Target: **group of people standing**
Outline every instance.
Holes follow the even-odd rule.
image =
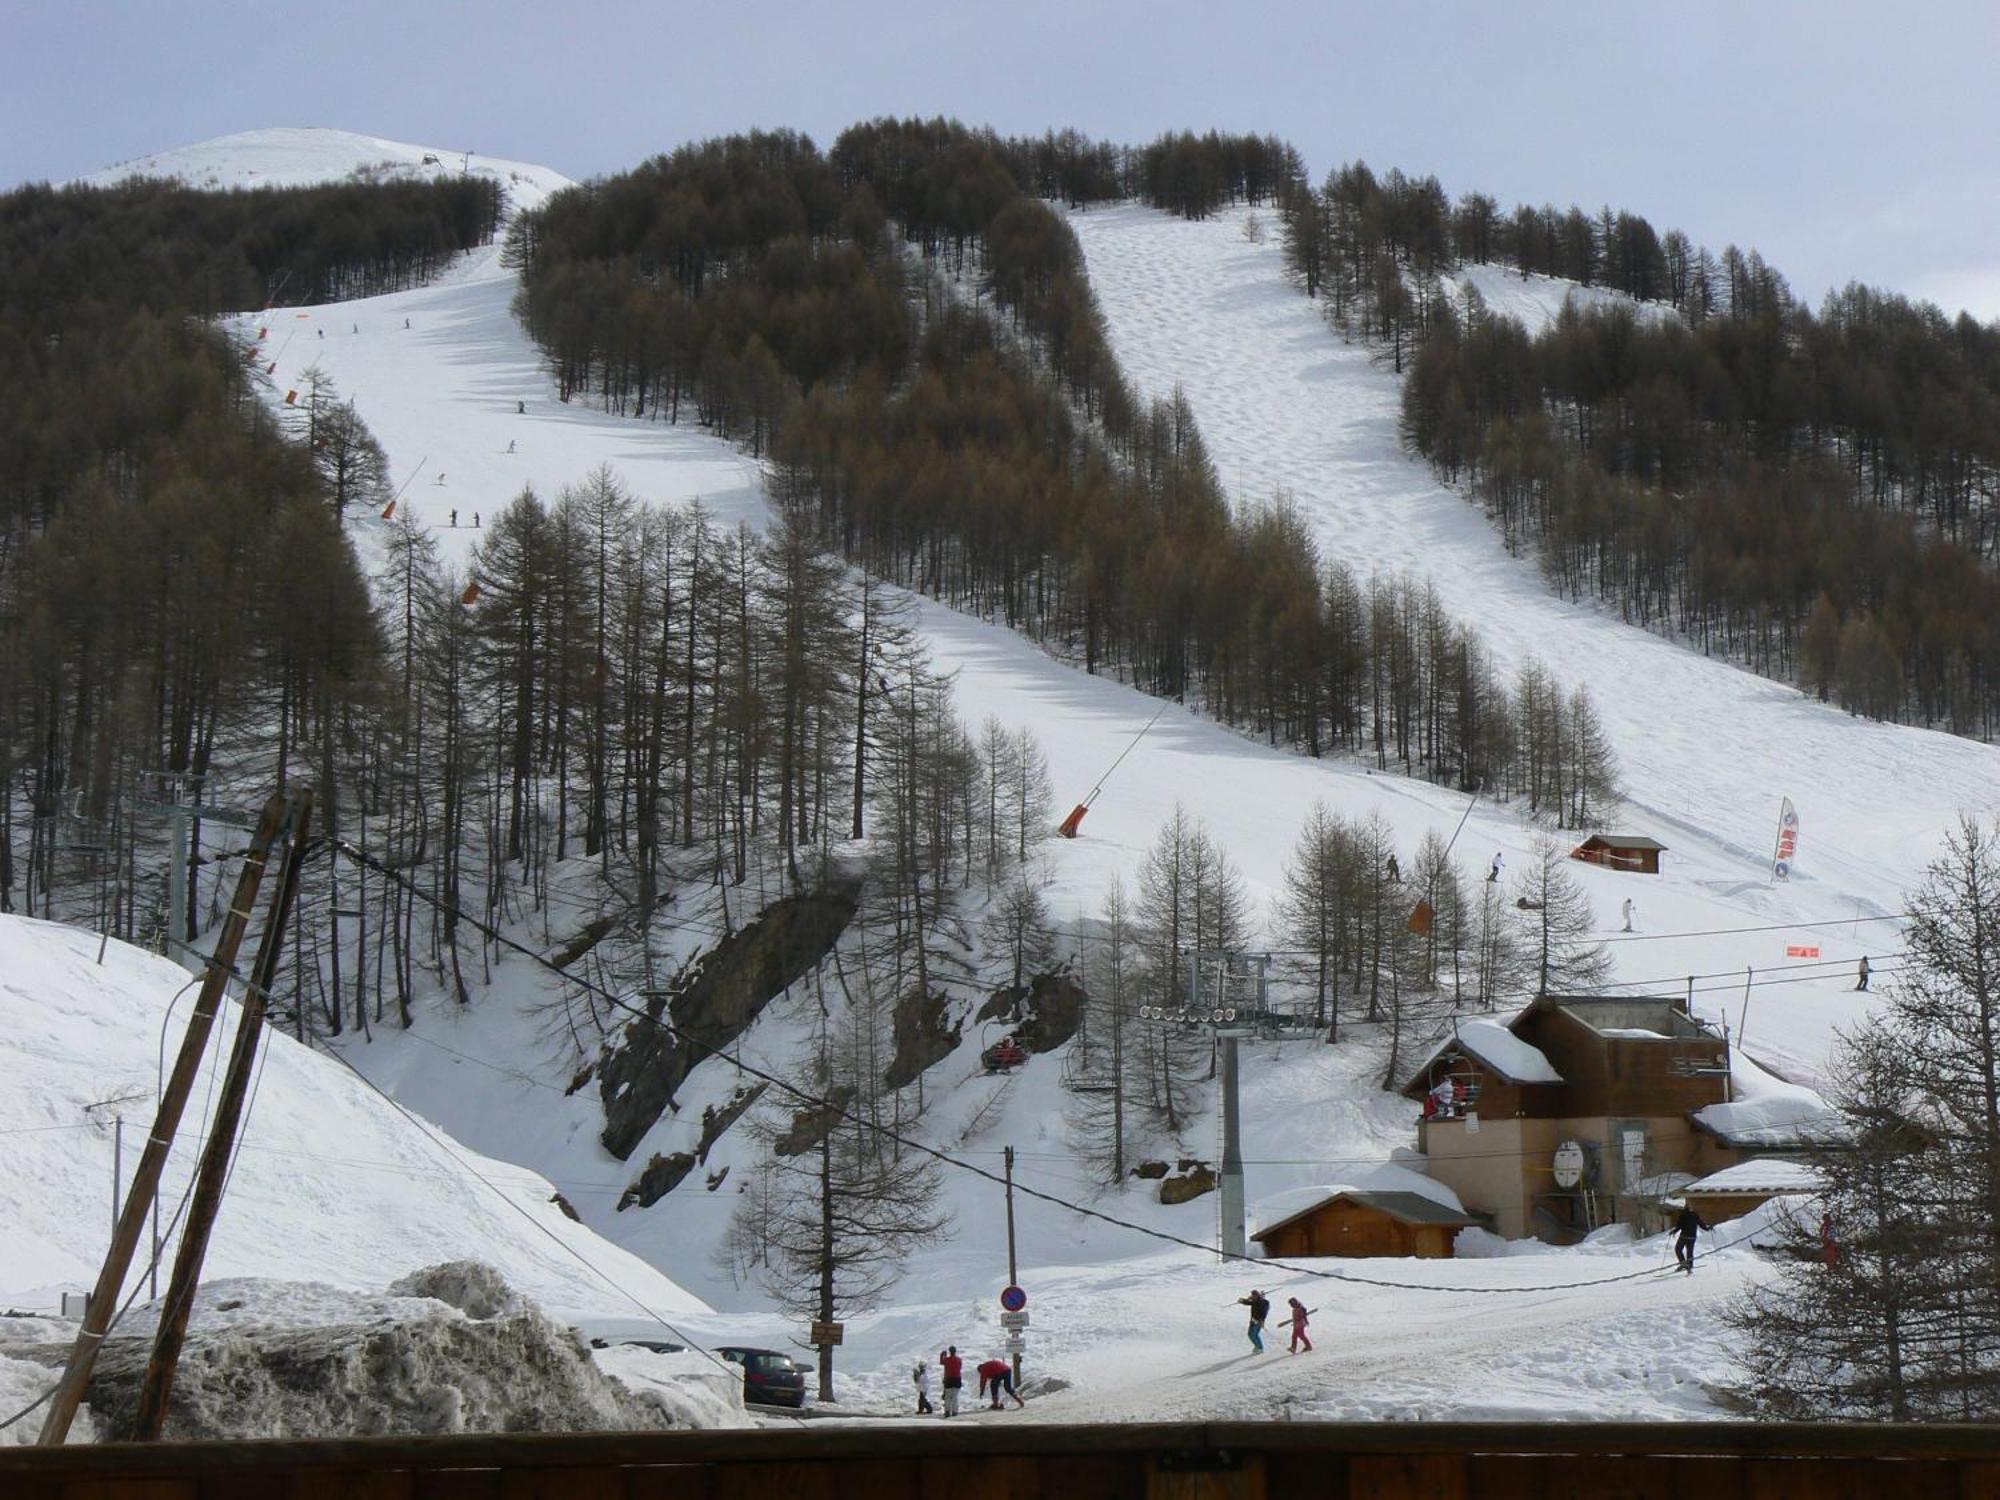
[[[1000,1410],[1002,1393],[1012,1399],[1018,1408],[1026,1404],[1016,1390],[1013,1368],[1008,1361],[994,1357],[976,1366],[978,1398],[984,1399],[990,1394],[990,1410]],[[941,1352],[938,1360],[942,1373],[941,1415],[948,1417],[958,1415],[963,1384],[964,1359],[953,1345]],[[930,1400],[931,1371],[928,1362],[920,1361],[913,1366],[912,1378],[917,1392],[917,1415],[931,1414],[934,1410]]]

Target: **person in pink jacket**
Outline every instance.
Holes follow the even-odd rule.
[[[1302,1344],[1305,1352],[1311,1352],[1313,1346],[1306,1332],[1309,1319],[1308,1311],[1295,1296],[1289,1299],[1291,1323],[1290,1353],[1298,1353]]]

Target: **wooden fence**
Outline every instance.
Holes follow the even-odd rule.
[[[674,1433],[548,1434],[87,1446],[60,1449],[0,1448],[0,1498],[14,1500],[622,1500],[1234,1500],[1298,1496],[1342,1500],[1616,1500],[2000,1500],[2000,1427],[1914,1427],[1759,1424],[1238,1424],[1049,1426],[970,1421]]]

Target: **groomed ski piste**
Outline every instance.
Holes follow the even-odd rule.
[[[1323,550],[1356,570],[1428,576],[1507,670],[1532,657],[1597,700],[1629,800],[1619,824],[1667,843],[1664,875],[1646,879],[1579,865],[1624,984],[1637,993],[1684,994],[1742,1038],[1736,1096],[1775,1104],[1818,1075],[1840,1028],[1865,1014],[1853,967],[1863,952],[1893,975],[1899,902],[1960,810],[1990,813],[2000,782],[1994,749],[1919,729],[1873,724],[1546,591],[1532,560],[1509,556],[1476,507],[1440,486],[1396,442],[1397,381],[1364,347],[1345,345],[1282,274],[1275,232],[1253,243],[1238,211],[1196,224],[1130,206],[1073,216],[1120,361],[1147,395],[1184,388],[1226,483],[1248,501],[1286,489],[1313,523]],[[1229,1265],[1147,1233],[1213,1243],[1214,1199],[1163,1208],[1144,1184],[1106,1189],[1067,1150],[1058,1057],[1037,1058],[1012,1078],[979,1074],[976,1035],[929,1074],[921,1138],[996,1176],[1003,1145],[1018,1148],[1017,1183],[1131,1223],[1122,1228],[1033,1197],[1017,1201],[1023,1284],[1031,1291],[1028,1369],[1067,1387],[985,1421],[1287,1416],[1681,1418],[1713,1414],[1731,1365],[1718,1311],[1767,1265],[1745,1247],[1726,1250],[1680,1278],[1661,1239],[1439,1262],[1326,1261],[1345,1282]],[[276,356],[274,403],[317,361],[384,443],[406,508],[462,566],[479,534],[470,525],[531,484],[546,498],[605,463],[647,504],[707,506],[723,525],[767,519],[759,471],[750,459],[708,434],[559,403],[537,352],[508,311],[516,282],[488,246],[429,288],[235,322]],[[720,1311],[675,1318],[695,1338],[795,1348],[803,1331],[725,1273],[716,1257],[732,1203],[692,1178],[650,1210],[615,1213],[616,1197],[649,1155],[691,1145],[703,1103],[724,1099],[735,1080],[706,1065],[627,1162],[604,1153],[599,1107],[546,1052],[530,1006],[547,995],[530,965],[508,961],[472,1007],[424,1006],[413,1032],[348,1046],[346,1055],[396,1097],[478,1150],[549,1178],[594,1230]],[[1270,749],[1171,706],[1095,803],[1078,839],[1044,845],[1042,886],[1060,928],[1092,915],[1114,876],[1131,885],[1155,833],[1180,802],[1227,848],[1266,918],[1301,824],[1316,800],[1348,818],[1381,812],[1406,856],[1427,829],[1450,836],[1467,800],[1445,787]],[[1382,1059],[1369,1046],[1247,1046],[1243,1111],[1249,1200],[1356,1178],[1414,1143],[1414,1109],[1378,1088]],[[916,1259],[884,1310],[850,1318],[837,1366],[843,1410],[884,1415],[910,1406],[909,1366],[951,1342],[981,1357],[999,1346],[997,1294],[1007,1272],[997,1182],[957,1168],[946,1175],[956,1238]],[[1059,663],[1004,628],[923,602],[921,627],[968,720],[1032,726],[1048,754],[1060,806],[1080,798],[1160,707],[1158,700]],[[1235,1301],[1253,1285],[1315,1306],[1313,1355],[1250,1354]],[[1455,850],[1470,879],[1499,851],[1512,871],[1529,861],[1535,834],[1511,806],[1479,803]],[[195,182],[285,171],[265,132],[172,153],[174,173]],[[777,1000],[739,1044],[746,1062],[795,1075],[811,1000]],[[1488,301],[1521,316],[1552,316],[1567,290],[1481,272]],[[383,157],[385,142],[312,131],[312,167],[326,178]],[[1798,805],[1803,835],[1793,879],[1775,884],[1769,864],[1780,796]],[[593,1327],[658,1332],[579,1289]],[[385,527],[367,518],[354,526],[365,563],[379,562]],[[1214,1158],[1212,1113],[1184,1133],[1187,1153]],[[748,1169],[750,1153],[730,1135],[708,1162]],[[110,1164],[79,1152],[77,1182],[101,1182]],[[555,173],[510,167],[538,193],[561,184]],[[1789,943],[1818,944],[1819,963],[1787,963]],[[1626,897],[1637,902],[1635,934],[1617,932]]]

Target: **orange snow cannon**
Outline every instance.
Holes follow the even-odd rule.
[[[1080,825],[1088,810],[1088,803],[1078,803],[1057,828],[1058,835],[1070,840],[1077,836]]]

